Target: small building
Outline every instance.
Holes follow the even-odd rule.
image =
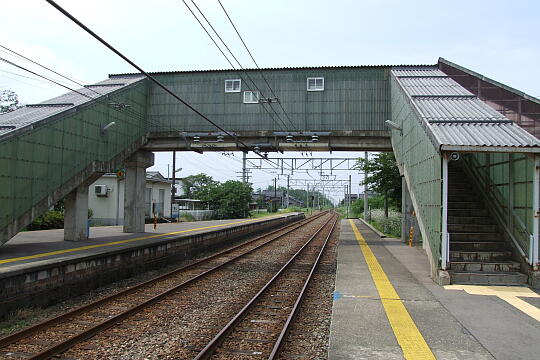
[[[124,217],[124,189],[125,183],[124,178],[119,177],[115,174],[107,173],[90,185],[89,192],[89,207],[92,211],[91,223],[95,225],[122,225]],[[146,171],[145,199],[145,216],[148,218],[152,217],[152,209],[154,206],[158,217],[170,218],[171,194],[171,181],[162,176],[158,171]]]

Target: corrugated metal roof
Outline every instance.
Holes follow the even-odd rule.
[[[493,123],[472,123],[467,125],[459,124],[430,124],[435,136],[440,139],[443,144],[457,146],[472,146],[489,147],[493,146],[500,147],[521,147],[540,146],[540,141],[514,123],[505,123],[501,124]]]
[[[461,86],[452,79],[448,77],[442,77],[436,76],[434,77],[404,77],[400,79],[402,86],[406,88],[408,92],[411,96],[473,96],[473,94]]]
[[[439,146],[442,150],[483,151],[501,151],[518,152],[527,151],[540,152],[540,140],[539,140],[479,99],[451,79],[442,77],[439,70],[433,71],[433,76],[414,77],[414,73],[419,73],[418,69],[401,69],[392,70],[392,74],[408,96],[422,119],[427,125],[427,129],[431,131]]]
[[[394,67],[392,70],[392,74],[397,77],[449,77],[445,73],[441,71],[437,68],[433,66],[423,68],[412,68],[408,67],[404,68]]]
[[[117,77],[113,79],[107,79],[98,83],[91,87],[94,91],[87,88],[76,89],[79,93],[75,92],[71,92],[37,104],[32,104],[10,112],[0,115],[0,136],[4,135],[21,128],[34,124],[75,107],[101,97],[96,92],[100,94],[105,95],[117,90],[123,87],[134,83],[144,78],[141,74],[139,76]]]
[[[417,65],[410,65],[403,64],[399,65],[352,65],[330,66],[314,66],[292,67],[272,67],[256,69],[258,68],[248,68],[240,70],[238,69],[219,69],[205,70],[207,69],[195,70],[169,71],[163,71],[149,72],[150,74],[155,75],[182,74],[193,73],[231,72],[248,71],[249,72],[285,70],[322,70],[345,69],[358,69],[389,68],[387,69],[396,68],[405,68],[409,69],[420,68],[433,68],[436,66],[431,64]],[[123,73],[119,74],[108,74],[112,78],[130,76],[139,76],[139,73]]]
[[[424,118],[429,121],[435,120],[454,121],[507,121],[508,119],[480,100],[475,97],[448,97],[444,96],[438,97],[415,97],[414,101]]]

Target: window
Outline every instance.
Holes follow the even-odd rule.
[[[225,92],[240,92],[241,90],[241,80],[239,79],[233,79],[231,80],[225,80]]]
[[[323,91],[324,89],[324,77],[309,77],[311,78],[307,78],[307,91]]]
[[[244,91],[244,98],[243,102],[246,103],[259,103],[259,97],[260,99],[259,91]]]

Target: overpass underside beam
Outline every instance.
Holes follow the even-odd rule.
[[[216,136],[197,139],[196,141],[192,138],[183,136],[179,133],[153,133],[148,136],[148,140],[143,149],[150,151],[194,151],[198,152],[217,151],[253,151],[257,149],[262,152],[280,152],[291,151],[302,152],[325,151],[393,151],[388,131],[369,131],[358,133],[349,133],[342,131],[335,131],[332,136],[320,136],[315,142],[310,139],[296,139],[290,142],[286,141],[285,137],[277,137],[265,132],[253,134],[238,134],[238,139],[250,147],[247,149],[230,137],[225,137],[222,141],[218,141]]]

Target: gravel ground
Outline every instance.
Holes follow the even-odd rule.
[[[321,263],[315,273],[307,293],[295,322],[287,339],[287,343],[280,355],[279,359],[313,360],[318,359],[328,359],[328,354],[329,338],[333,299],[333,294],[335,287],[335,278],[337,262],[337,246],[339,238],[339,220],[333,234],[321,259]]]
[[[84,343],[78,345],[64,354],[67,358],[91,359],[191,359],[258,290],[289,257],[289,255],[297,250],[307,238],[305,230],[283,238],[225,269],[216,271],[195,284],[134,316]],[[316,220],[307,226],[313,229],[324,220]]]

